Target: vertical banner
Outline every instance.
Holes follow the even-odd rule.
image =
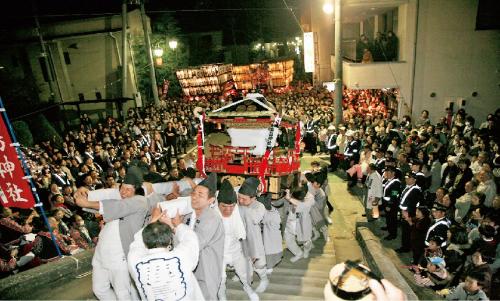
[[[313,32],[305,32],[304,35],[303,39],[304,55],[304,66],[305,72],[314,72],[315,68],[315,65],[314,36]]]
[[[5,120],[4,114],[0,114],[0,204],[5,207],[32,208],[35,206],[35,202],[30,185],[26,178],[17,153],[16,147],[12,142],[7,125],[8,120]],[[0,112],[6,109],[0,108]]]
[[[197,168],[202,178],[206,178],[205,166],[204,145],[205,140],[204,133],[204,129],[205,113],[203,113],[199,115],[199,119],[200,123],[198,128],[197,143],[198,156],[197,163]]]
[[[259,179],[261,183],[262,187],[261,191],[264,193],[267,192],[267,185],[265,176],[266,168],[267,170],[269,164],[268,161],[270,156],[273,151],[273,140],[274,132],[279,130],[279,128],[282,118],[278,115],[276,115],[274,120],[273,123],[269,129],[269,132],[266,144],[266,150],[264,155],[262,158],[259,168]]]

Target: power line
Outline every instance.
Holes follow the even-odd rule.
[[[224,12],[245,12],[249,11],[268,12],[288,10],[293,11],[291,10],[296,8],[286,7],[260,8],[256,7],[250,8],[218,8],[196,9],[187,9],[165,10],[148,10],[147,13],[150,14],[173,13],[190,13],[209,12],[213,13]],[[92,17],[107,16],[118,15],[121,13],[117,11],[117,12],[86,13],[74,13],[48,14],[38,15],[39,18],[51,18],[74,17]],[[11,15],[10,17],[17,18],[31,18],[34,16],[28,15]],[[3,16],[8,18],[9,16]]]
[[[300,23],[300,22],[294,12],[292,8],[288,6],[287,2],[285,1],[287,0],[283,0],[283,2],[285,6],[284,10],[285,9],[290,11],[290,12],[293,16],[296,22],[299,27],[301,32],[304,33],[304,32]]]

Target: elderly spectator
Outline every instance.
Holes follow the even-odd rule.
[[[484,205],[487,207],[492,207],[493,203],[493,199],[494,199],[497,193],[497,188],[495,182],[493,181],[491,173],[483,169],[478,173],[477,178],[479,182],[478,186],[477,187],[477,191],[483,193],[485,196],[485,200]]]
[[[15,215],[18,215],[18,212],[14,213],[11,208],[6,207],[2,207],[2,212],[0,222],[1,235],[0,236],[0,243],[5,244],[17,239],[24,234],[31,233],[33,228],[31,224],[34,217],[38,216],[36,211],[32,211],[30,215],[24,220],[23,224],[18,223],[15,218]]]
[[[72,219],[72,223],[70,231],[70,236],[80,248],[86,250],[95,247],[95,243],[98,238],[92,239],[88,230],[85,225],[85,221],[83,219],[80,215],[75,214]]]
[[[455,213],[454,218],[457,223],[460,223],[469,210],[471,204],[472,196],[473,192],[475,188],[473,181],[469,181],[465,183],[465,193],[456,200],[455,207]]]

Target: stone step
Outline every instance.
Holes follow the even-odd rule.
[[[332,245],[332,247],[328,247],[322,248],[324,247],[315,246],[310,252],[311,256],[323,255],[324,254],[334,255],[336,253]],[[287,249],[284,249],[285,255],[286,257],[288,254],[288,257],[292,257],[294,256],[290,254],[292,253]]]
[[[270,294],[285,295],[290,295],[295,296],[299,295],[318,298],[323,298],[323,287],[302,285],[298,285],[282,283],[278,283],[272,280],[264,293]],[[245,296],[246,294],[242,289],[241,283],[231,282],[233,283],[226,283],[227,289],[236,290],[242,291]],[[253,283],[254,290],[258,286],[259,282],[258,280]]]
[[[277,271],[271,274],[269,278],[271,283],[300,286],[318,287],[322,288],[325,284],[325,280],[328,274],[326,273],[310,274],[291,274],[287,272]],[[228,274],[229,278],[226,284],[227,288],[240,289],[242,284],[238,281],[231,281],[233,274]],[[255,285],[259,283],[259,280],[257,276],[255,276],[254,281]]]
[[[294,295],[278,294],[265,292],[258,295],[261,300],[322,300],[325,298],[321,297],[321,298],[304,295]],[[228,300],[248,300],[248,296],[245,292],[241,290],[227,289],[226,294]]]
[[[322,289],[326,283],[325,276],[321,277],[300,276],[283,274],[278,274],[273,273],[270,277],[270,281],[274,283],[282,284],[286,284],[300,286],[314,287]]]
[[[286,260],[282,261],[279,265],[279,267],[284,268],[308,270],[327,271],[328,271],[332,268],[335,263],[335,260],[331,259],[314,261],[310,261],[309,259],[301,259],[294,263],[293,263],[288,260]]]
[[[296,269],[285,267],[281,267],[279,268],[274,270],[271,276],[274,275],[283,275],[297,276],[304,277],[321,278],[325,279],[328,275],[329,271],[315,270]]]

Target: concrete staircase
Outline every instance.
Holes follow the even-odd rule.
[[[328,278],[328,274],[330,270],[336,262],[334,248],[331,240],[327,245],[324,240],[321,238],[314,242],[314,247],[311,251],[309,258],[303,259],[291,264],[290,259],[293,255],[286,249],[283,260],[275,267],[270,277],[270,283],[267,289],[264,293],[259,294],[260,300],[324,300],[323,291],[325,285]],[[232,282],[233,273],[228,273],[227,288],[227,296],[228,300],[248,300],[248,297],[242,289],[241,282]],[[255,288],[259,285],[259,277],[254,273],[254,282],[252,286]]]

